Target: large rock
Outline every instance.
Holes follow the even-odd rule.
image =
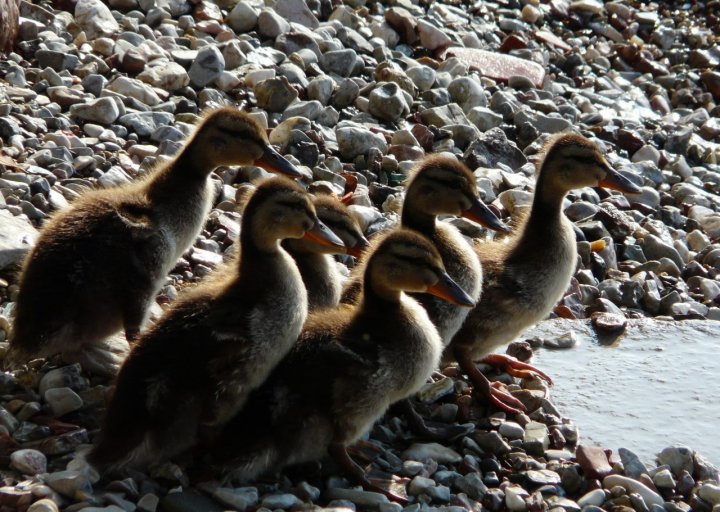
[[[19,264],[29,250],[34,244],[38,234],[36,229],[26,220],[14,216],[6,210],[0,210],[0,239],[0,270],[12,265]]]
[[[225,63],[223,55],[216,46],[211,45],[202,48],[198,53],[188,72],[191,84],[197,88],[201,88],[207,85],[220,75],[225,68]]]
[[[377,148],[383,153],[387,153],[387,143],[385,139],[382,135],[373,133],[365,128],[350,126],[347,126],[336,129],[336,134],[339,150],[343,158],[347,160],[352,160],[359,155],[367,155],[372,148]]]
[[[110,36],[119,30],[119,26],[108,7],[100,0],[79,0],[75,6],[75,21],[81,29],[85,31],[88,39],[93,39],[99,37],[105,37]]]
[[[482,167],[489,168],[494,168],[499,163],[505,164],[515,171],[527,163],[527,158],[513,141],[508,140],[504,132],[501,128],[493,128],[480,136],[480,138],[471,144],[469,148],[465,151],[464,157],[468,165],[472,168]]]

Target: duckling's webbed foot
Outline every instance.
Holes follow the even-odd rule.
[[[480,393],[488,399],[490,403],[501,410],[514,414],[518,414],[527,411],[522,402],[503,389],[495,386],[488,380],[483,373],[479,371],[473,360],[469,350],[464,347],[456,347],[455,351],[455,355],[460,367],[472,382],[476,392]]]
[[[524,378],[539,378],[551,384],[553,383],[551,377],[532,365],[522,362],[511,356],[504,354],[490,354],[482,359],[482,362],[496,367],[500,368],[507,373],[515,377]]]
[[[461,436],[467,435],[471,429],[467,426],[459,425],[454,425],[431,427],[426,423],[424,418],[415,408],[410,400],[406,399],[399,402],[396,405],[408,422],[409,427],[413,434],[428,440],[443,442],[448,441]]]
[[[409,503],[406,498],[372,483],[367,477],[363,469],[350,457],[344,444],[340,442],[334,442],[330,444],[328,451],[337,464],[341,466],[351,480],[360,485],[366,490],[372,492],[376,492],[384,495],[390,500],[398,503],[404,506]]]

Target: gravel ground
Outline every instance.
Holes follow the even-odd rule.
[[[114,0],[59,1],[51,3],[20,3],[20,29],[14,52],[0,63],[0,343],[6,338],[17,289],[15,270],[45,219],[88,189],[128,183],[177,150],[202,109],[228,103],[250,111],[273,130],[270,141],[313,174],[313,188],[344,192],[346,171],[359,178],[353,206],[368,236],[397,224],[403,179],[415,160],[430,152],[453,152],[474,170],[482,197],[507,219],[528,206],[534,183],[532,158],[548,134],[572,128],[592,138],[606,150],[611,164],[643,189],[638,196],[610,195],[602,190],[582,189],[569,196],[565,212],[576,224],[581,263],[556,314],[574,319],[609,312],[595,328],[612,330],[630,317],[720,320],[720,173],[719,3],[567,0],[432,3],[301,0],[256,1]],[[377,474],[393,475],[396,487],[410,496],[410,510],[563,510],[661,512],[720,510],[718,470],[686,446],[663,449],[654,468],[645,467],[629,450],[614,455],[582,444],[578,429],[554,407],[542,382],[506,380],[531,413],[513,417],[487,410],[470,396],[467,383],[451,369],[418,397],[428,416],[445,423],[472,423],[474,431],[444,447],[413,438],[402,421],[390,414],[353,453]],[[117,365],[126,347],[117,339],[84,367],[41,361],[24,371],[0,375],[1,510],[172,511],[190,510],[334,508],[400,510],[381,496],[352,489],[329,468],[300,471],[244,488],[223,488],[216,484],[190,485],[181,460],[122,481],[103,482],[75,455],[92,441],[109,385],[102,371]],[[236,188],[263,175],[260,169],[221,168],[216,172],[217,197],[205,230],[170,275],[157,303],[171,302],[180,290],[208,275],[237,237]],[[471,238],[493,236],[472,223],[452,221]],[[604,251],[591,252],[590,241],[606,240]]]

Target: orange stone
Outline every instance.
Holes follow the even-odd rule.
[[[571,50],[571,46],[569,45],[559,37],[552,33],[546,30],[537,30],[534,35],[536,39],[545,43],[551,46],[558,48],[562,50],[567,51]]]
[[[462,61],[472,69],[479,71],[482,75],[500,82],[507,83],[511,76],[522,76],[528,78],[536,88],[541,88],[545,75],[545,70],[540,64],[513,56],[472,48],[449,47],[441,58],[455,57]]]

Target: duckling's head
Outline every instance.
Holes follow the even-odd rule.
[[[346,252],[352,256],[359,257],[362,253],[370,244],[363,234],[360,224],[347,207],[341,200],[328,194],[315,197],[314,202],[318,218],[336,234],[343,242],[346,248]]]
[[[396,229],[389,233],[375,248],[368,261],[365,277],[365,290],[369,289],[379,296],[387,298],[397,298],[401,292],[412,292],[429,293],[452,303],[470,307],[475,306],[472,298],[451,279],[446,272],[440,254],[429,240],[417,232],[405,229]]]
[[[553,190],[562,195],[576,188],[601,186],[628,193],[638,193],[640,189],[610,166],[596,144],[583,136],[575,133],[563,133],[549,139],[544,148],[544,156],[539,169],[539,180],[543,180],[543,186],[548,190]]]
[[[202,118],[195,131],[191,144],[193,150],[199,152],[198,157],[204,160],[213,167],[224,165],[256,165],[292,178],[299,178],[304,176],[297,168],[278,153],[270,144],[264,129],[255,119],[246,113],[231,107],[224,107],[208,111]]]
[[[475,178],[472,172],[452,155],[447,153],[441,153],[428,156],[421,160],[412,172],[406,184],[406,195],[403,207],[403,224],[414,228],[415,218],[447,214],[463,216],[492,229],[507,231],[507,228],[479,198]]]
[[[250,198],[244,209],[241,227],[241,234],[243,247],[247,244],[274,249],[281,240],[291,238],[306,238],[314,242],[330,246],[337,252],[342,252],[344,248],[343,242],[319,220],[311,198],[299,185],[285,178],[278,177],[268,179],[259,185]]]

